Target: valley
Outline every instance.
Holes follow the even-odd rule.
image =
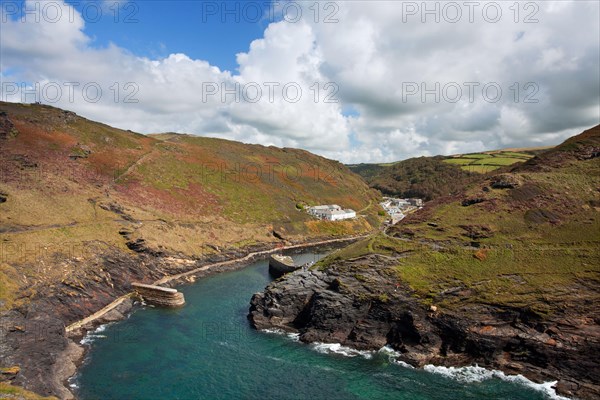
[[[81,361],[83,350],[74,343],[99,324],[123,319],[133,307],[131,282],[184,285],[206,276],[237,269],[275,251],[346,241],[351,243],[307,269],[285,275],[252,298],[249,318],[256,329],[279,329],[300,333],[300,341],[339,344],[362,350],[378,350],[387,345],[401,354],[398,360],[417,367],[478,365],[524,376],[537,382],[558,381],[556,390],[563,395],[594,399],[600,392],[596,382],[600,335],[596,305],[600,300],[599,283],[600,134],[597,126],[556,147],[529,154],[524,150],[409,160],[387,167],[391,172],[398,164],[413,181],[400,178],[390,185],[390,192],[423,196],[428,200],[388,228],[380,230],[385,218],[378,185],[366,178],[373,188],[342,164],[299,150],[260,146],[173,133],[146,135],[115,129],[48,106],[0,103],[0,190],[2,201],[0,205],[0,323],[2,338],[2,390],[7,394],[24,389],[21,399],[40,396],[73,397],[64,385]],[[340,221],[315,218],[324,203],[357,214]],[[473,173],[460,166],[488,165],[491,158],[498,160],[498,169],[491,173]],[[113,307],[88,318],[116,300]]]

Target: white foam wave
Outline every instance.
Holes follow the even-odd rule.
[[[327,343],[315,342],[309,345],[314,350],[320,353],[327,354],[337,354],[349,357],[363,356],[366,359],[371,359],[376,354],[381,354],[388,355],[391,363],[393,362],[401,366],[409,368],[413,368],[412,366],[402,361],[395,360],[401,353],[394,350],[389,346],[385,346],[376,352],[374,351],[367,351],[359,350],[346,346],[344,346],[339,343]],[[296,333],[288,332],[282,329],[276,328],[269,328],[261,330],[262,332],[271,334],[284,335],[293,340],[294,341],[299,341],[300,334]]]
[[[271,334],[284,335],[286,336],[294,341],[299,341],[300,334],[298,333],[288,332],[282,329],[274,328],[270,328],[272,329],[265,329],[261,330],[262,332]]]
[[[83,338],[81,339],[80,344],[84,345],[93,343],[96,339],[106,338],[106,335],[98,335],[88,334]]]
[[[385,356],[388,356],[389,363],[390,362],[403,367],[406,368],[414,369],[415,368],[411,365],[403,361],[397,359],[401,356],[401,353],[391,348],[390,346],[386,345],[377,351],[377,355],[378,354]]]
[[[467,383],[476,382],[481,382],[488,379],[497,378],[509,382],[525,386],[540,392],[549,398],[555,400],[569,400],[568,398],[558,395],[553,387],[558,382],[554,381],[538,384],[528,379],[521,375],[505,375],[502,371],[490,370],[478,366],[456,367],[447,367],[430,365],[426,365],[423,369],[429,372],[442,375],[448,378]]]
[[[113,323],[108,323],[99,326],[93,331],[91,331],[87,332],[85,336],[81,339],[80,344],[85,345],[93,343],[96,339],[106,338],[108,336],[104,335],[100,334],[100,333],[105,331],[108,326],[112,324]]]
[[[488,379],[497,378],[509,382],[525,386],[540,392],[552,400],[570,400],[568,398],[558,395],[553,387],[558,381],[552,381],[539,384],[532,381],[521,375],[506,375],[502,371],[486,369],[477,365],[464,367],[450,367],[436,366],[429,364],[422,368],[428,372],[438,374],[457,381],[466,383],[481,382]],[[376,352],[372,351],[362,351],[336,343],[326,343],[316,342],[309,345],[312,349],[320,353],[327,354],[337,354],[349,357],[363,356],[366,359],[371,359],[376,354],[387,355],[391,363],[407,368],[414,369],[415,367],[403,361],[396,359],[401,356],[401,353],[386,345]],[[263,332],[272,334],[285,335],[295,341],[299,341],[299,334],[285,331],[281,329],[273,328],[275,329],[264,329]]]
[[[390,361],[395,364],[405,368],[413,369],[415,368],[411,365],[403,361],[394,359]]]
[[[324,343],[316,342],[312,344],[311,343],[311,347],[318,352],[325,354],[340,354],[344,356],[351,357],[361,356],[367,359],[372,359],[374,351],[363,351],[354,349],[350,347],[344,346],[338,343]]]

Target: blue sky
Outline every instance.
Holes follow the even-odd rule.
[[[424,155],[464,153],[498,148],[552,145],[600,122],[600,22],[600,3],[596,0],[498,2],[483,0],[473,13],[461,2],[426,2],[428,10],[438,7],[435,15],[421,7],[425,2],[372,0],[334,1],[305,1],[279,0],[279,8],[271,9],[268,1],[40,0],[3,0],[3,20],[0,30],[0,81],[10,85],[0,87],[0,101],[31,102],[31,94],[24,101],[24,94],[35,91],[40,101],[116,127],[146,133],[173,131],[283,147],[299,147],[344,162],[386,162]],[[64,17],[52,22],[49,18],[21,20],[7,9],[23,7],[58,7]],[[44,88],[64,87],[76,82],[74,102],[65,89],[55,97],[44,95]],[[83,90],[91,84],[103,90],[95,102]],[[221,95],[233,87],[245,94],[241,100]],[[491,86],[501,95],[491,102],[482,89]],[[262,91],[254,102],[243,87]],[[293,101],[285,90],[290,87],[302,94]],[[495,20],[484,12],[491,7],[499,17]],[[448,14],[446,4],[456,4]],[[475,82],[474,97],[469,93]]]
[[[255,22],[231,15],[222,15],[208,6],[208,2],[190,0],[186,1],[141,1],[133,3],[117,4],[106,1],[111,5],[110,18],[104,18],[98,23],[89,23],[86,27],[86,32],[91,36],[96,38],[96,44],[102,46],[111,41],[130,50],[137,55],[154,58],[167,56],[172,53],[183,53],[194,59],[203,59],[223,70],[234,71],[237,67],[236,54],[247,51],[251,41],[261,38],[268,23],[264,20]],[[235,1],[222,2],[233,10],[242,10],[243,2]],[[115,8],[120,8],[119,16],[124,22],[117,24],[113,23]]]
[[[205,60],[223,70],[235,71],[237,67],[236,54],[247,51],[252,40],[261,38],[269,23],[277,19],[277,15],[266,0],[250,1],[205,1],[201,0],[171,1],[155,0],[133,1],[129,2],[121,0],[67,0],[83,17],[86,22],[84,32],[93,39],[92,46],[97,47],[105,47],[111,42],[130,51],[136,55],[154,59],[168,56],[173,53],[183,53],[192,58]],[[24,0],[11,1],[24,10]],[[264,14],[258,19],[258,11]],[[48,14],[54,10],[47,8]]]

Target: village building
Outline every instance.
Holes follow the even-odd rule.
[[[410,205],[417,207],[423,207],[423,200],[419,198],[411,198],[406,200],[410,203]]]
[[[338,205],[323,205],[311,207],[308,209],[308,213],[318,218],[331,221],[335,221],[356,218],[356,211],[349,209],[343,209]]]
[[[407,214],[417,210],[423,206],[423,200],[418,198],[408,198],[404,199],[384,197],[383,201],[380,204],[390,218],[387,223],[395,224],[404,218]]]

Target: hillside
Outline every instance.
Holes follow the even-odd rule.
[[[338,251],[317,265],[311,273],[290,274],[253,298],[250,316],[256,327],[263,328],[275,327],[299,332],[302,341],[334,342],[365,349],[377,349],[387,344],[399,352],[399,359],[416,366],[428,364],[449,365],[483,365],[513,374],[522,374],[538,382],[558,380],[557,390],[565,395],[591,399],[600,396],[597,378],[600,374],[600,312],[597,306],[600,299],[600,125],[506,172],[486,176],[454,195],[437,198],[420,211],[410,215],[387,231]],[[265,304],[280,304],[275,310],[265,308]]]
[[[0,328],[0,368],[21,367],[13,381],[40,394],[68,397],[55,370],[63,354],[71,351],[71,344],[64,336],[64,326],[93,313],[129,291],[131,281],[151,282],[163,277],[188,271],[208,263],[241,257],[251,252],[293,243],[302,243],[369,232],[379,225],[376,207],[377,193],[343,165],[301,150],[245,144],[224,140],[177,134],[145,135],[113,128],[49,106],[0,103]],[[360,216],[354,220],[330,222],[312,219],[299,205],[333,203],[356,210]],[[57,327],[56,334],[39,339],[38,325]]]
[[[85,258],[86,254],[110,248],[125,252],[142,249],[152,253],[196,258],[217,252],[221,248],[238,248],[281,240],[302,241],[310,238],[367,232],[377,224],[376,211],[368,209],[376,194],[342,164],[299,150],[251,145],[217,139],[174,134],[146,136],[89,121],[72,113],[47,106],[0,103],[0,177],[0,234],[5,247],[0,272],[4,278],[0,293],[0,308],[17,300],[12,287],[23,289],[23,273],[28,277],[28,286],[39,277],[36,271],[25,272],[16,265],[47,262],[60,254]],[[363,212],[364,217],[334,224],[315,220],[295,206],[299,203],[308,204],[334,203]],[[52,271],[44,274],[44,280],[51,279]]]
[[[403,197],[417,197],[429,201],[438,197],[450,195],[459,191],[469,184],[483,179],[483,175],[518,163],[526,162],[542,149],[516,149],[514,150],[502,150],[447,156],[424,157],[414,158],[387,164],[361,164],[349,165],[350,169],[364,178],[370,186],[388,195]]]
[[[369,185],[387,195],[396,196],[405,198],[412,197],[422,198],[426,201],[451,194],[468,184],[482,178],[482,174],[472,173],[462,170],[459,166],[446,163],[442,156],[436,157],[426,157],[414,158],[383,166],[369,165],[354,165],[349,167],[352,171],[363,176]]]

